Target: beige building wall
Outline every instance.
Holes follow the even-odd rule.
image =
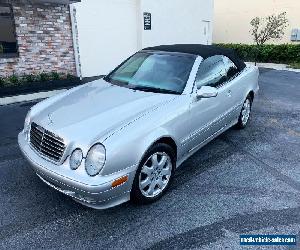
[[[251,44],[253,41],[250,31],[251,27],[250,23],[252,19],[258,16],[261,17],[267,16],[273,14],[278,14],[285,11],[289,21],[289,25],[286,30],[285,36],[282,40],[275,42],[268,42],[271,43],[296,43],[291,41],[292,28],[296,28],[300,29],[300,0],[228,0],[215,0],[213,43],[244,43]]]

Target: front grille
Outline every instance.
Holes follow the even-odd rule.
[[[31,124],[30,137],[30,143],[34,149],[43,155],[54,161],[59,162],[61,159],[63,155],[65,149],[65,145],[62,138],[59,137],[55,135],[51,132],[34,123]]]

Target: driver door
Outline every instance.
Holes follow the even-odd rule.
[[[212,137],[226,126],[226,122],[223,116],[231,105],[230,90],[226,88],[225,84],[227,80],[227,74],[224,62],[223,56],[217,55],[206,59],[200,64],[195,83],[195,89],[199,90],[204,86],[209,86],[214,88],[217,93],[217,96],[207,98],[195,97],[190,106],[190,129],[191,127],[190,135],[187,141],[187,146],[190,152],[199,145]]]

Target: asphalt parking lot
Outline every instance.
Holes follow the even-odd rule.
[[[0,249],[56,248],[79,249],[79,248],[120,249],[240,249],[239,234],[296,234],[298,238],[298,248],[300,240],[300,73],[270,70],[262,70],[260,78],[260,94],[256,97],[250,124],[246,129],[241,131],[231,129],[206,146],[184,163],[182,168],[177,171],[175,181],[166,196],[156,203],[145,206],[136,206],[129,203],[108,210],[100,211],[86,208],[43,184],[33,172],[26,161],[22,157],[17,145],[17,133],[22,129],[25,116],[32,103],[17,104],[0,107]]]

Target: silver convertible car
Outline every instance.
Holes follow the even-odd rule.
[[[74,88],[43,101],[32,107],[26,118],[24,128],[18,137],[19,146],[39,178],[49,186],[71,197],[75,200],[87,206],[99,209],[108,208],[130,200],[142,204],[156,201],[166,192],[174,176],[174,172],[185,160],[210,141],[231,127],[244,128],[249,120],[252,104],[258,89],[258,68],[253,66],[248,67],[236,57],[233,51],[205,45],[165,45],[141,50],[129,58],[104,78]]]

